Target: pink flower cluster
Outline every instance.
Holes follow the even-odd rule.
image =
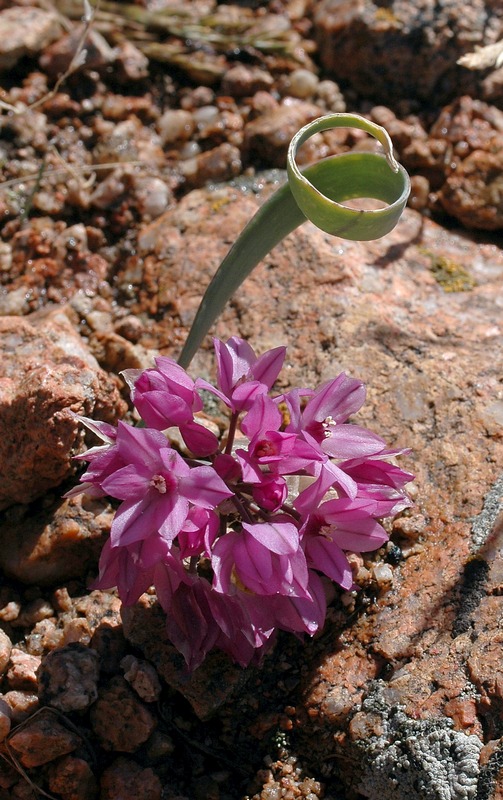
[[[413,478],[389,459],[403,451],[388,450],[382,438],[346,420],[364,404],[364,384],[343,374],[316,389],[296,389],[272,398],[269,393],[283,364],[286,349],[279,346],[258,358],[248,343],[234,336],[225,343],[216,339],[217,387],[199,379],[195,381],[171,358],[157,357],[155,368],[124,373],[144,428],[119,422],[117,427],[86,419],[82,419],[104,442],[79,457],[89,462],[80,486],[71,491],[110,496],[120,501],[101,559],[96,589],[117,586],[122,602],[132,605],[152,584],[167,616],[167,634],[193,670],[212,648],[221,648],[243,667],[259,657],[271,646],[277,629],[312,635],[324,626],[326,611],[326,583],[333,581],[347,591],[353,588],[352,572],[345,551],[363,552],[377,550],[388,538],[379,520],[411,505],[403,487]],[[221,400],[229,410],[229,429],[223,443],[201,421],[201,391],[207,390]],[[178,429],[185,446],[174,447],[173,429]]]

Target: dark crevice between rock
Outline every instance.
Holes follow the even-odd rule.
[[[483,559],[477,557],[468,561],[464,568],[459,597],[458,605],[452,628],[452,637],[455,638],[461,634],[467,632],[472,626],[473,622],[472,617],[486,593],[486,584],[489,573],[489,564]]]
[[[488,759],[487,763],[481,767],[477,784],[476,800],[489,800],[493,796],[493,792],[497,787],[497,779],[500,772],[503,771],[503,740],[500,740],[500,744]]]

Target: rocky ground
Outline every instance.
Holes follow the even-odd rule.
[[[92,16],[81,3],[0,2],[0,376],[0,800],[28,800],[42,795],[69,800],[270,800],[325,797],[334,800],[500,800],[503,796],[503,502],[503,372],[502,341],[503,253],[503,66],[497,66],[497,41],[503,38],[503,12],[498,0],[407,2],[275,0],[234,5],[212,1],[102,4]],[[367,382],[369,399],[358,418],[395,446],[412,448],[404,465],[416,474],[415,506],[391,523],[391,542],[377,553],[352,559],[360,593],[335,596],[325,631],[311,642],[283,635],[260,669],[241,670],[216,653],[189,678],[167,638],[155,596],[146,594],[134,608],[123,610],[115,594],[88,590],[114,511],[109,501],[61,497],[76,481],[73,457],[84,445],[69,411],[111,421],[130,413],[120,370],[148,366],[157,352],[177,357],[205,286],[232,242],[263,200],[283,180],[287,145],[299,127],[324,113],[356,110],[387,128],[413,183],[409,206],[395,231],[377,242],[359,243],[330,238],[307,223],[287,238],[244,283],[216,325],[217,336],[246,336],[257,350],[288,344],[288,367],[280,377],[283,386],[316,385],[343,370]],[[326,155],[370,145],[359,132],[340,130],[316,135],[303,148],[299,160],[306,164]],[[213,367],[209,347],[198,353],[190,371],[209,378]],[[476,70],[457,64],[460,58],[483,46]]]

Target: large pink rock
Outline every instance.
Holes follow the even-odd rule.
[[[503,291],[503,252],[496,244],[478,243],[464,232],[449,231],[408,209],[395,230],[380,241],[361,243],[333,239],[307,224],[286,239],[244,283],[216,325],[217,336],[244,335],[258,352],[282,344],[288,344],[287,362],[278,387],[317,385],[343,370],[367,382],[367,402],[355,421],[372,428],[394,447],[411,447],[411,454],[400,459],[415,475],[416,506],[393,522],[392,539],[403,551],[385,549],[365,559],[366,589],[338,606],[322,638],[306,646],[303,655],[303,695],[292,714],[299,756],[336,796],[342,779],[350,797],[362,796],[375,800],[474,799],[479,782],[489,799],[494,795],[503,746],[501,723],[503,678],[501,662],[502,576],[502,527],[497,515],[502,507],[503,419],[501,380],[503,369],[501,298]],[[151,286],[177,287],[176,302],[187,325],[211,273],[256,206],[256,200],[236,189],[222,188],[215,192],[196,191],[141,233],[139,243]],[[191,365],[191,373],[211,376],[213,365],[204,348]],[[148,658],[159,665],[164,644],[150,642]]]
[[[25,318],[9,316],[0,318],[0,510],[18,502],[24,504],[42,496],[50,489],[58,486],[73,473],[72,457],[81,448],[82,432],[74,418],[72,412],[111,421],[126,410],[114,380],[101,369],[62,309],[37,312]]]

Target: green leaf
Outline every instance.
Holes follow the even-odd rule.
[[[257,264],[287,235],[307,219],[328,233],[354,240],[368,240],[382,237],[395,227],[405,207],[410,190],[408,173],[393,159],[391,139],[383,128],[356,114],[333,114],[319,118],[303,128],[294,136],[290,144],[287,161],[288,183],[281,187],[264,203],[244,229],[218,268],[203,297],[179,359],[180,366],[187,367],[210,328],[224,308],[228,300]],[[298,149],[312,134],[335,127],[356,127],[373,135],[383,145],[384,155],[368,152],[349,152],[330,157],[300,171],[295,160]],[[344,202],[357,198],[372,198],[386,203],[383,208],[368,210],[347,207]]]

